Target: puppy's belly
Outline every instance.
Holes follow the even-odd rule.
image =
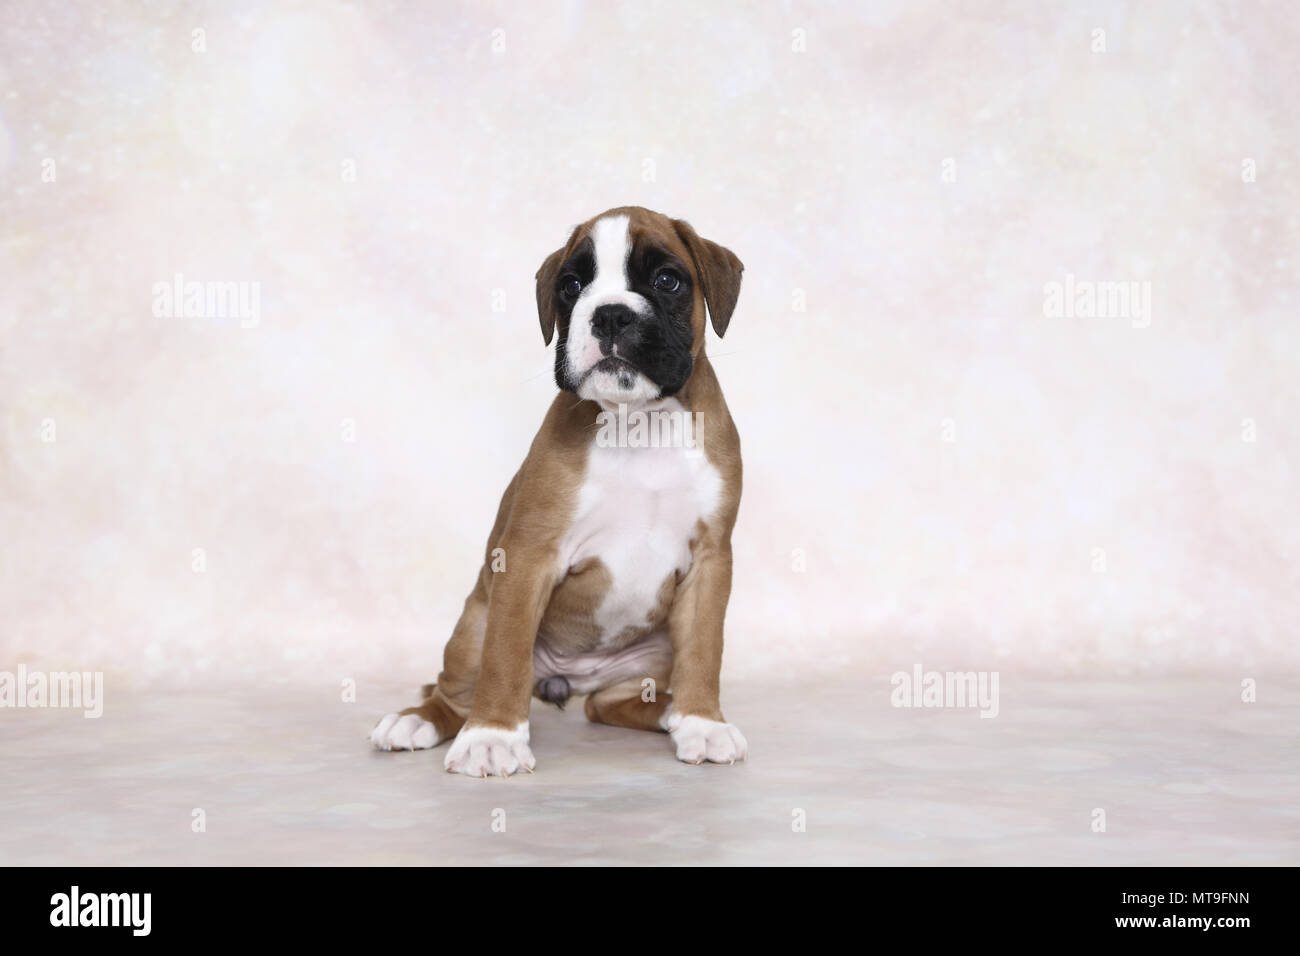
[[[585,559],[572,569],[555,590],[545,612],[534,647],[534,678],[538,683],[555,676],[567,679],[568,693],[583,695],[628,680],[666,680],[673,656],[666,623],[678,580],[675,570],[659,579],[662,567],[648,570],[658,582],[624,574],[617,579],[600,558]]]
[[[539,628],[538,641],[559,655],[605,654],[625,647],[656,630],[665,627],[677,584],[677,573],[674,569],[665,574],[663,567],[644,569],[641,575],[628,574],[626,570],[617,578],[600,558],[592,557],[582,561],[571,570],[553,592]]]
[[[672,653],[670,638],[666,630],[655,630],[618,649],[604,651],[568,653],[557,652],[551,645],[539,637],[533,649],[534,679],[540,682],[552,677],[563,677],[568,681],[568,693],[583,695],[627,680],[666,679],[671,667]]]

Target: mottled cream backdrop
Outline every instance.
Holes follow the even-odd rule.
[[[497,502],[555,391],[534,308],[533,272],[577,222],[609,206],[636,202],[686,219],[746,262],[745,286],[727,338],[707,343],[743,437],[746,470],[727,643],[730,676],[785,680],[821,668],[873,676],[914,665],[1113,675],[1205,671],[1236,679],[1296,669],[1300,549],[1296,486],[1300,431],[1298,12],[1288,3],[650,3],[6,2],[0,29],[0,666],[99,668],[128,681],[226,684],[375,677],[429,680],[479,561]],[[257,317],[160,315],[154,288],[175,278],[256,288]],[[1049,288],[1068,279],[1150,289],[1148,316],[1051,316]]]

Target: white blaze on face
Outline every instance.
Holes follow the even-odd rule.
[[[591,326],[592,315],[597,307],[604,305],[625,305],[642,316],[649,316],[653,309],[646,298],[630,289],[627,273],[627,263],[631,250],[628,216],[617,215],[598,219],[591,231],[595,261],[594,280],[584,288],[572,310],[566,344],[566,355],[570,381],[581,383],[577,394],[582,398],[609,404],[636,404],[657,398],[660,388],[638,372],[628,387],[621,386],[618,375],[604,371],[586,373],[604,357]]]

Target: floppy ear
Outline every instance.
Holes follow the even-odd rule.
[[[701,238],[685,220],[674,220],[673,224],[679,236],[691,252],[702,285],[702,289],[715,332],[719,337],[723,336],[728,326],[739,295],[743,265],[736,255],[729,250],[711,241]]]
[[[546,258],[536,274],[536,295],[539,319],[546,346],[551,343],[558,315],[558,303],[556,302],[558,271],[563,260],[565,249],[561,247]]]

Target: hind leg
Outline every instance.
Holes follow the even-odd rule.
[[[469,713],[479,669],[486,622],[486,594],[478,587],[468,600],[444,653],[444,667],[436,683],[422,688],[423,701],[420,705],[389,714],[380,720],[369,736],[372,745],[379,750],[415,750],[432,748],[457,734]]]
[[[671,646],[665,633],[651,635],[624,651],[605,674],[604,685],[588,694],[585,703],[585,713],[589,720],[615,726],[654,731],[667,731],[666,722],[673,696],[667,690],[672,664]]]
[[[666,732],[665,717],[671,704],[671,694],[667,692],[656,692],[651,697],[640,681],[625,681],[588,695],[585,702],[585,712],[588,719],[594,722],[627,728]]]
[[[657,689],[667,686],[672,666],[671,654],[657,653],[651,660],[638,662],[635,676],[625,669],[619,676],[619,680],[592,693],[586,698],[585,711],[589,720],[616,726],[672,733],[678,760],[698,765],[703,762],[732,763],[747,757],[747,741],[732,725],[695,716],[684,716],[673,712],[673,694]]]

